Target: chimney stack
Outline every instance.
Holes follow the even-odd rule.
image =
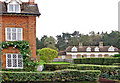
[[[79,48],[82,48],[83,44],[81,43],[79,43]]]
[[[32,5],[34,4],[34,0],[29,0],[29,4]]]
[[[103,48],[103,42],[99,42],[99,47],[102,48]]]

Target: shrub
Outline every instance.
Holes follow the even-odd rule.
[[[74,59],[74,63],[77,64],[91,64],[104,65],[112,65],[114,63],[120,63],[120,58],[110,57],[106,57],[108,58],[82,58]]]
[[[119,80],[120,82],[120,70],[116,70],[114,71],[101,73],[100,77],[110,79],[115,80]]]
[[[29,82],[33,81],[31,82],[46,81],[77,81],[86,80],[91,81],[98,80],[99,74],[100,76],[100,71],[98,70],[88,70],[84,71],[78,70],[58,70],[60,71],[50,72],[1,72],[2,80],[2,82],[22,82],[20,81],[25,82]]]
[[[41,58],[44,62],[49,63],[47,62],[52,62],[53,61],[55,57],[57,57],[58,52],[55,50],[48,48],[44,48],[40,50],[37,51],[40,53],[38,53],[40,56],[40,60]]]
[[[86,64],[74,64],[76,65],[72,65],[67,68],[72,69],[85,70],[100,70],[101,72],[101,73],[113,71],[120,69],[120,66],[113,66],[99,65],[92,65],[88,64],[90,65]]]
[[[120,54],[116,54],[112,57],[120,57]]]
[[[58,81],[80,81],[84,80],[89,81],[93,81],[98,80],[99,76],[101,72],[98,70],[83,70],[85,71],[81,70],[74,70],[66,69],[64,70],[59,70],[55,72],[55,80]]]
[[[120,63],[113,63],[113,65],[115,65],[120,66]]]
[[[70,63],[62,64],[63,63],[59,64],[49,63],[45,64],[44,65],[44,70],[48,71],[52,71],[64,69],[69,68],[67,67],[71,64]]]

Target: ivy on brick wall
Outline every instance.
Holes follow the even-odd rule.
[[[29,56],[31,56],[30,45],[28,41],[13,41],[9,42],[1,42],[0,45],[1,46],[0,51],[4,50],[2,49],[7,49],[9,47],[13,47],[15,49],[19,49],[20,52],[23,58],[23,68],[24,66],[23,70],[26,71],[35,71],[36,69],[37,64],[38,66],[37,62],[29,60]]]

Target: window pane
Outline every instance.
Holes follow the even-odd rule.
[[[13,67],[17,67],[17,59],[13,59]]]
[[[16,40],[16,33],[12,33],[12,40]]]
[[[11,3],[9,6],[9,11],[13,11],[13,5]]]
[[[23,29],[19,28],[18,29],[18,33],[21,33],[21,30]]]
[[[16,33],[16,28],[12,28],[12,33]]]
[[[9,54],[8,53],[7,58],[11,58],[11,54]]]
[[[7,40],[11,40],[11,33],[7,33]]]
[[[22,59],[18,59],[18,67],[22,67],[23,60]]]
[[[22,58],[22,54],[21,56],[19,53],[18,58]]]
[[[7,28],[7,32],[11,32],[11,28]]]
[[[15,10],[16,12],[19,11],[19,5],[15,5]]]
[[[7,61],[7,65],[8,67],[12,67],[11,59],[8,59]]]

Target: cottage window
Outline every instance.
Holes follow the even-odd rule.
[[[6,54],[6,68],[11,69],[22,69],[23,67],[23,59],[21,54]]]
[[[108,51],[115,51],[115,48],[112,46],[108,48]]]
[[[89,47],[85,50],[89,52],[91,51],[91,48]]]
[[[95,51],[99,51],[99,48],[97,47],[93,50]]]
[[[73,52],[77,52],[77,48],[75,46],[70,50]]]
[[[14,12],[19,13],[20,11],[20,5],[18,4],[9,4],[8,7],[8,12]]]
[[[22,28],[6,28],[6,41],[22,41],[23,39],[23,33]]]

